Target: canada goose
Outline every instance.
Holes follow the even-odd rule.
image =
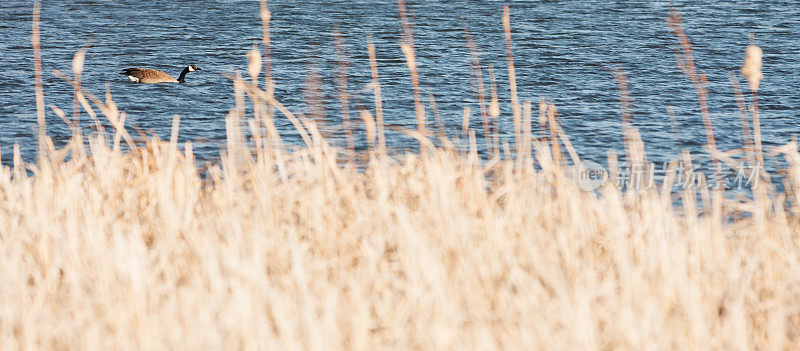
[[[143,83],[184,83],[184,79],[187,73],[200,70],[196,65],[192,64],[184,68],[177,80],[168,74],[160,70],[140,68],[128,68],[119,73],[129,78],[132,82]]]

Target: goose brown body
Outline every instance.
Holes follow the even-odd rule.
[[[183,83],[186,74],[189,72],[200,70],[196,65],[188,65],[181,73],[178,79],[177,79],[162,71],[154,69],[140,68],[128,68],[123,70],[120,74],[124,75],[129,78],[132,82],[141,83]]]

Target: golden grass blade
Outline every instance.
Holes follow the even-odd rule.
[[[471,110],[469,106],[465,106],[463,110],[462,117],[462,126],[461,124],[462,137],[466,137],[467,136],[470,129]]]

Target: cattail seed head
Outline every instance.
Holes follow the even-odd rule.
[[[751,91],[756,92],[758,91],[760,81],[763,79],[763,75],[761,71],[762,65],[762,59],[763,53],[760,47],[753,45],[749,45],[746,50],[745,54],[746,54],[744,62],[741,71],[742,75],[746,78],[749,84]]]
[[[83,70],[83,65],[85,58],[85,49],[81,49],[74,55],[72,63],[72,67],[74,75],[77,76],[81,74]]]
[[[498,118],[500,114],[500,108],[498,99],[496,95],[492,95],[490,102],[489,111],[489,115],[493,118]]]
[[[252,50],[247,53],[248,61],[249,59],[248,68],[248,73],[253,79],[257,78],[262,68],[262,56],[260,52],[254,47]]]
[[[373,116],[369,111],[365,109],[360,109],[360,116],[364,124],[365,128],[365,132],[367,141],[371,144],[375,142],[376,136],[375,120],[374,120]]]

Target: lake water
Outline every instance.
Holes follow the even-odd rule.
[[[685,28],[692,41],[698,69],[708,75],[711,115],[720,149],[741,148],[741,126],[728,75],[739,70],[750,33],[764,52],[764,78],[759,95],[764,145],[786,144],[798,130],[797,118],[800,113],[800,75],[796,73],[800,57],[800,6],[794,1],[747,2],[733,1],[675,1],[547,1],[511,2],[512,36],[520,98],[537,102],[543,95],[558,106],[564,129],[582,157],[602,162],[610,148],[623,151],[618,93],[612,70],[617,67],[628,73],[634,124],[640,130],[650,158],[659,161],[676,158],[684,148],[700,154],[705,138],[696,96],[689,80],[677,69],[674,50],[675,40],[664,23],[672,5],[682,12]],[[246,70],[246,52],[262,41],[258,1],[83,1],[43,1],[41,30],[46,105],[53,104],[72,114],[72,88],[52,74],[53,69],[70,72],[72,56],[83,44],[90,43],[83,75],[85,89],[102,96],[107,81],[118,107],[128,113],[127,124],[168,138],[173,115],[181,116],[181,141],[193,141],[198,159],[217,159],[225,139],[225,115],[234,104],[232,83],[223,74]],[[365,39],[370,32],[376,44],[386,123],[415,129],[410,79],[398,44],[401,28],[395,1],[308,1],[271,1],[272,63],[277,98],[294,111],[304,112],[304,84],[309,63],[315,63],[323,78],[328,123],[336,127],[341,122],[335,88],[336,51],[332,41],[334,27],[342,30],[349,62],[349,89],[354,98],[350,105],[373,108],[371,91],[362,90],[370,78]],[[503,2],[411,1],[407,7],[412,18],[423,96],[434,95],[448,131],[459,134],[463,107],[473,108],[473,126],[481,137],[481,129],[463,27],[468,26],[480,48],[482,63],[495,69],[502,108],[501,131],[512,130],[501,18]],[[0,73],[0,149],[3,163],[8,165],[13,144],[19,144],[26,160],[35,159],[35,110],[32,51],[30,43],[32,1],[11,1],[0,3]],[[134,85],[118,73],[126,67],[158,68],[176,76],[190,62],[204,69],[188,76],[185,84]],[[68,127],[48,108],[48,133],[59,143],[69,138]],[[386,143],[397,148],[413,147],[417,142],[401,133],[389,131]],[[289,144],[301,142],[287,121],[278,119],[278,128]],[[676,125],[672,125],[666,111],[669,105],[675,110]],[[334,143],[343,145],[341,130],[333,130]],[[91,124],[85,113],[81,122],[87,127]]]

